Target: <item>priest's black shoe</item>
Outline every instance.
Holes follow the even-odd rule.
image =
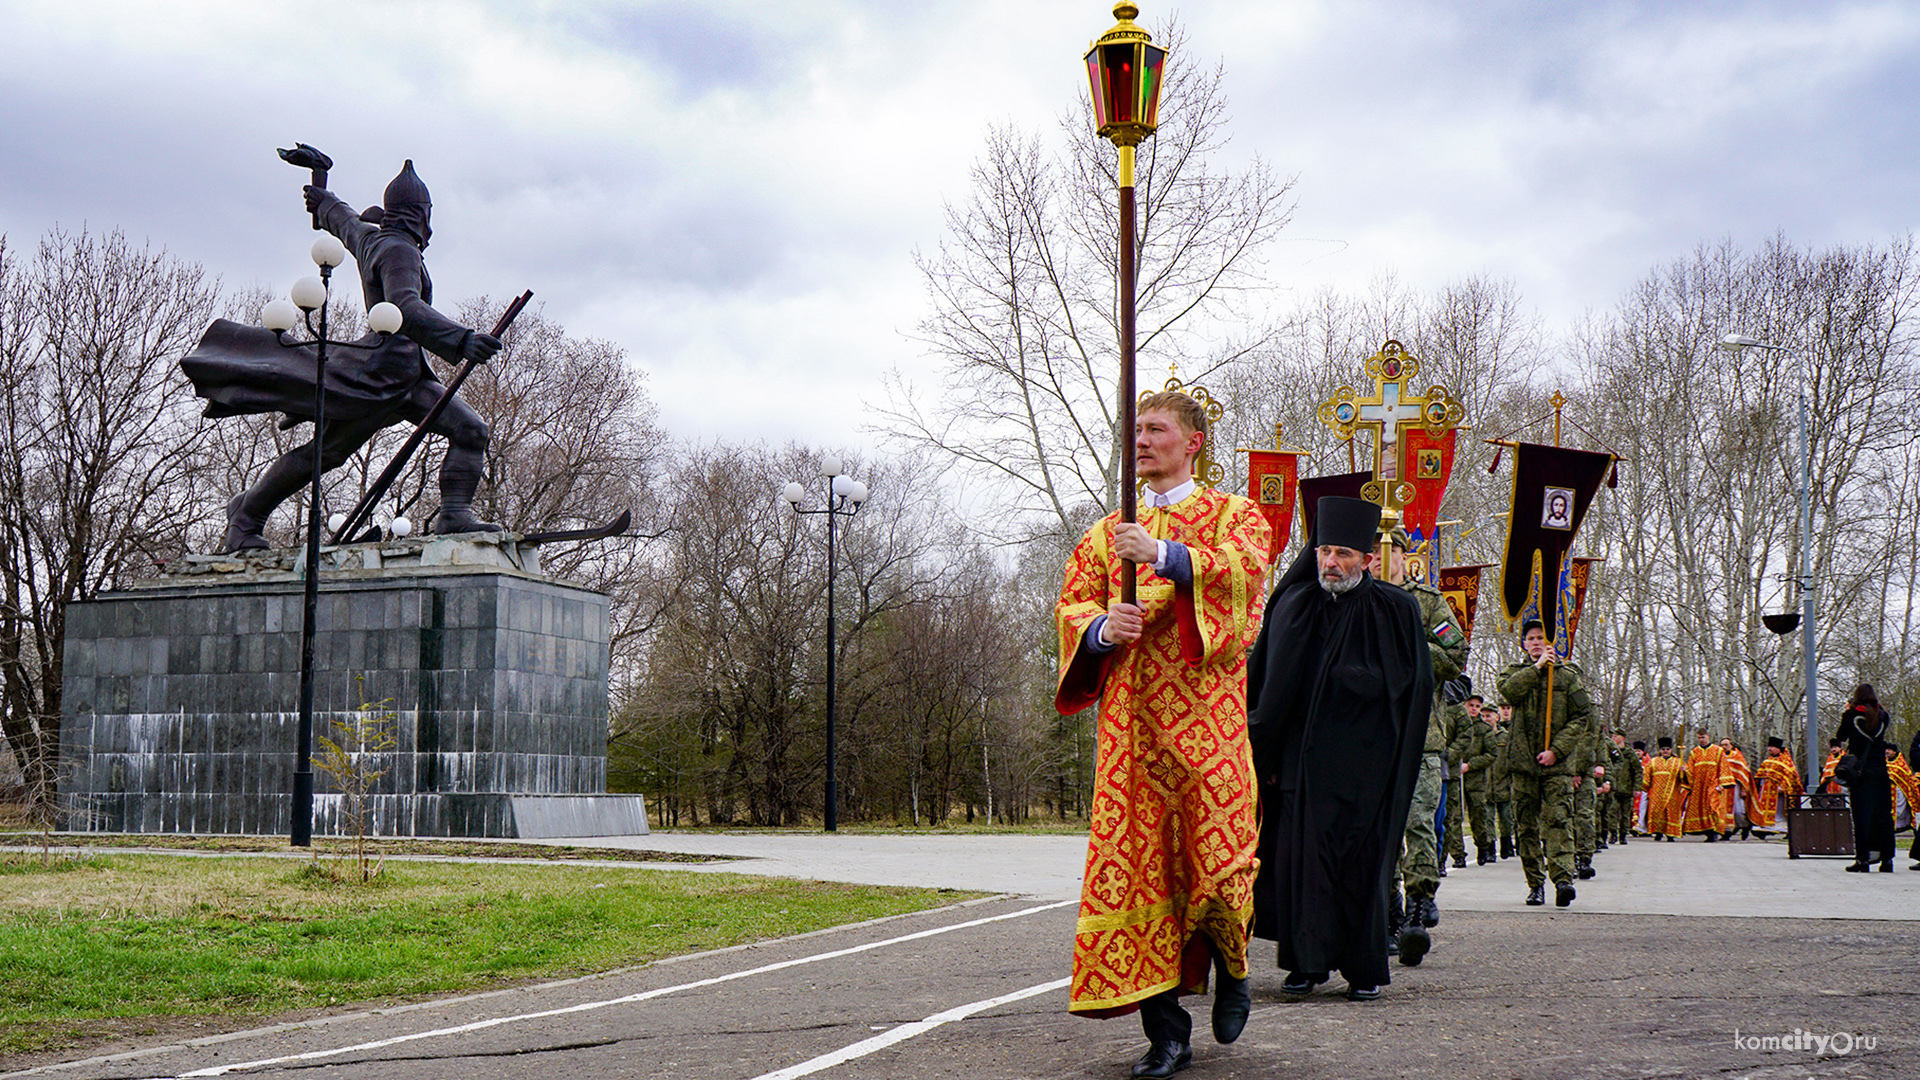
[[[1717,833],[1710,831],[1706,835],[1705,842],[1712,843],[1718,839]]]
[[[1191,1048],[1186,1044],[1174,1042],[1155,1043],[1132,1067],[1131,1075],[1136,1078],[1168,1078],[1191,1064]]]
[[[1568,907],[1576,897],[1576,892],[1572,883],[1556,883],[1556,893],[1555,904],[1559,907]]]
[[[1431,937],[1425,928],[1413,921],[1403,929],[1397,940],[1397,953],[1400,963],[1405,966],[1418,966],[1431,947]]]
[[[1381,991],[1377,985],[1362,986],[1358,985],[1350,985],[1345,994],[1347,999],[1353,1001],[1370,1001],[1377,1000],[1381,995]]]
[[[1294,996],[1303,996],[1311,994],[1317,986],[1326,981],[1327,977],[1326,973],[1309,973],[1293,972],[1282,982],[1281,993]]]
[[[1230,1044],[1237,1040],[1243,1030],[1250,1011],[1251,1001],[1249,980],[1245,978],[1234,979],[1221,972],[1217,972],[1215,993],[1211,1014],[1213,1035],[1217,1043]]]
[[[1532,887],[1526,899],[1526,904],[1534,906],[1541,906],[1545,904],[1544,893],[1544,885],[1536,885]]]

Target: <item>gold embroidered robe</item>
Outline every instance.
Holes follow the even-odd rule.
[[[1762,761],[1754,772],[1755,800],[1751,811],[1753,827],[1761,829],[1773,829],[1776,823],[1779,798],[1798,796],[1803,787],[1791,755],[1783,751]]]
[[[1692,747],[1686,759],[1688,794],[1682,828],[1684,833],[1707,832],[1729,832],[1732,828],[1730,793],[1724,816],[1721,806],[1722,781],[1727,771],[1725,756],[1718,745]]]
[[[1260,629],[1270,528],[1249,500],[1202,487],[1171,508],[1142,510],[1139,521],[1154,537],[1186,544],[1193,570],[1191,591],[1180,590],[1147,567],[1137,567],[1137,602],[1146,611],[1142,640],[1103,654],[1084,648],[1085,631],[1119,596],[1122,561],[1111,551],[1117,513],[1095,524],[1082,538],[1067,567],[1056,613],[1061,658],[1056,707],[1065,715],[1099,702],[1098,752],[1089,846],[1075,940],[1069,1009],[1096,1017],[1131,1011],[1139,1001],[1175,987],[1194,994],[1206,990],[1209,940],[1229,974],[1244,978],[1257,844],[1256,789],[1246,727],[1246,654]]]

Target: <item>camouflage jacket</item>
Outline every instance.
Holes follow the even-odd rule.
[[[1551,700],[1551,744],[1556,760],[1552,766],[1539,766],[1537,756],[1547,748],[1542,731],[1547,721],[1547,674],[1530,662],[1522,661],[1510,665],[1499,675],[1498,686],[1502,698],[1513,705],[1512,728],[1503,757],[1511,771],[1536,773],[1542,775],[1572,775],[1595,756],[1591,701],[1579,665],[1568,662],[1552,665],[1553,681]]]
[[[1436,753],[1446,752],[1453,733],[1443,689],[1444,683],[1457,677],[1464,669],[1468,656],[1467,638],[1457,625],[1452,607],[1438,590],[1422,581],[1411,581],[1401,586],[1413,593],[1420,604],[1433,671],[1434,692],[1424,751]]]

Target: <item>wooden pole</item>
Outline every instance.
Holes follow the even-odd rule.
[[[1119,290],[1120,314],[1120,374],[1119,379],[1121,476],[1119,497],[1122,522],[1138,521],[1135,458],[1136,392],[1135,373],[1136,267],[1135,146],[1122,144],[1119,149]],[[1131,604],[1136,600],[1136,565],[1123,559],[1121,571],[1121,602]]]

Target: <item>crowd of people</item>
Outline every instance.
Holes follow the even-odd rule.
[[[1220,1044],[1237,1040],[1251,1010],[1249,939],[1274,940],[1283,997],[1304,999],[1337,972],[1351,1001],[1374,1001],[1390,981],[1390,956],[1414,966],[1432,946],[1441,878],[1465,864],[1469,836],[1479,864],[1522,859],[1529,905],[1574,904],[1578,881],[1595,877],[1594,854],[1642,835],[1673,842],[1692,833],[1714,843],[1773,833],[1802,784],[1782,740],[1771,739],[1757,767],[1733,741],[1701,730],[1683,759],[1664,736],[1653,750],[1599,724],[1583,670],[1559,654],[1539,621],[1521,623],[1520,653],[1483,696],[1464,675],[1469,641],[1444,596],[1405,569],[1411,541],[1369,501],[1329,496],[1311,507],[1309,545],[1266,590],[1273,533],[1253,501],[1196,484],[1193,467],[1207,440],[1207,414],[1189,396],[1168,390],[1139,402],[1133,444],[1144,504],[1135,522],[1114,513],[1087,529],[1069,560],[1056,610],[1060,669],[1055,704],[1065,714],[1098,705],[1098,746],[1086,868],[1074,943],[1069,1011],[1092,1019],[1138,1013],[1150,1047],[1131,1068],[1134,1077],[1167,1078],[1192,1063],[1192,1019],[1178,999],[1213,988],[1211,1032]],[[1920,806],[1920,783],[1888,743],[1889,719],[1865,685],[1852,695],[1823,784],[1846,783],[1852,797],[1858,869],[1891,869],[1895,818]]]

